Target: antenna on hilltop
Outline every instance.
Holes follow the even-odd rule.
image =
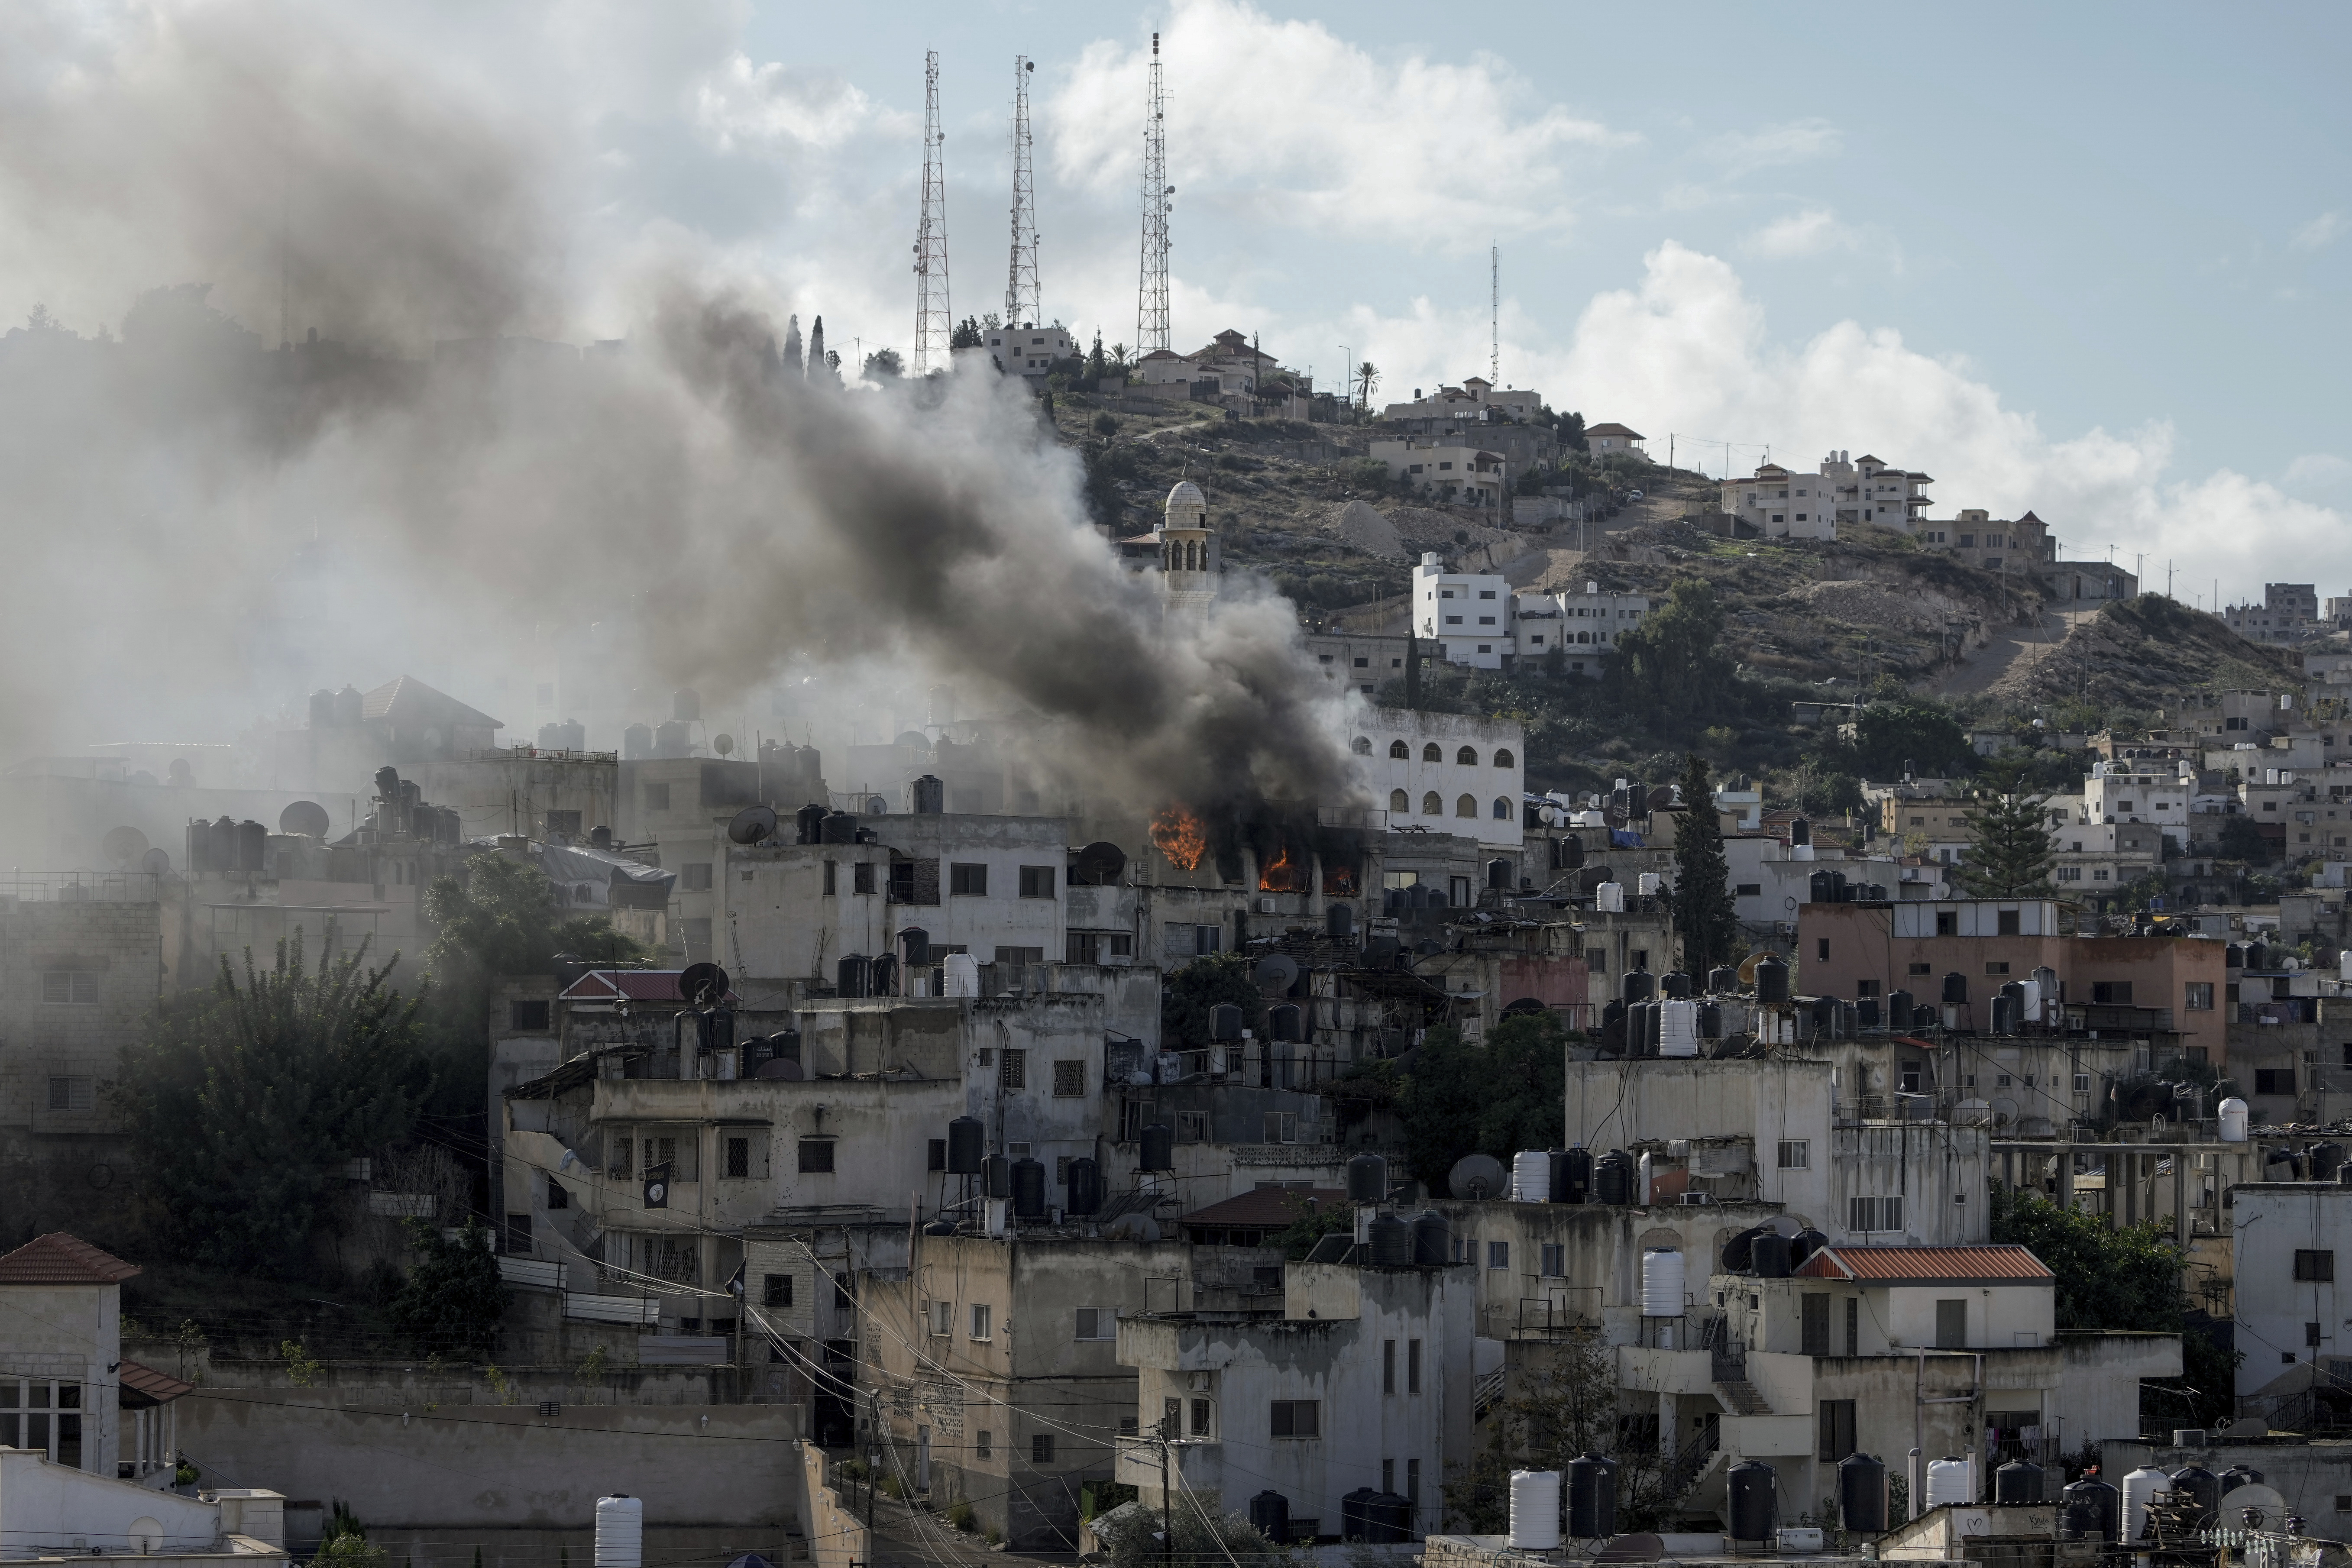
[[[1011,253],[1005,309],[1007,328],[1034,325],[1043,321],[1038,268],[1027,82],[1034,66],[1026,57],[1016,57],[1013,143],[1013,196],[1011,216]]]
[[[946,365],[954,330],[950,307],[945,220],[943,141],[939,105],[937,51],[926,51],[926,111],[921,216],[916,242],[914,268],[918,281],[918,311],[913,369],[918,377]],[[934,354],[941,358],[935,367]]]
[[[1490,242],[1490,384],[1499,386],[1499,246]]]
[[[1168,184],[1164,136],[1165,96],[1160,51],[1160,35],[1153,33],[1141,184],[1142,205],[1141,269],[1139,301],[1138,355],[1171,348],[1169,287],[1169,197],[1173,188]]]

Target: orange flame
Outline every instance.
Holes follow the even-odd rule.
[[[1293,861],[1289,846],[1286,844],[1279,848],[1276,858],[1263,868],[1259,887],[1261,891],[1288,892],[1305,890],[1305,868]]]
[[[1148,833],[1152,844],[1174,867],[1186,871],[1195,870],[1204,857],[1208,847],[1204,830],[1199,819],[1182,807],[1171,805],[1160,812],[1152,822]]]

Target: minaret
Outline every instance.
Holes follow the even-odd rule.
[[[1169,605],[1204,605],[1215,598],[1220,563],[1216,536],[1208,524],[1206,499],[1198,486],[1187,479],[1174,485],[1166,500],[1163,523],[1160,531],[1162,594]]]

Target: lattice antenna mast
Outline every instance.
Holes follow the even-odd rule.
[[[939,100],[939,70],[937,51],[926,55],[926,111],[921,216],[914,248],[918,294],[913,373],[918,376],[950,368],[953,327],[950,305],[946,230],[943,145]]]
[[[1038,268],[1028,88],[1034,64],[1025,57],[1016,57],[1013,134],[1013,195],[1011,215],[1011,252],[1005,308],[1007,327],[1035,325],[1043,321]]]
[[[1499,387],[1499,245],[1490,244],[1490,386]]]
[[[1165,96],[1160,51],[1160,36],[1153,33],[1141,184],[1142,207],[1141,268],[1139,304],[1138,354],[1171,348],[1169,294],[1169,199],[1173,188],[1168,184],[1164,135]]]

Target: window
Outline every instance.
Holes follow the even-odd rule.
[[[1936,1349],[1964,1349],[1967,1345],[1967,1300],[1940,1300],[1936,1302]]]
[[[835,1170],[835,1140],[828,1138],[801,1138],[797,1145],[797,1163],[799,1172],[805,1173],[832,1173]]]
[[[1830,939],[1823,937],[1817,939],[1817,960],[1825,963],[1830,960]]]
[[[1207,1142],[1208,1123],[1207,1113],[1200,1111],[1179,1111],[1177,1115],[1176,1132],[1178,1142],[1191,1143]]]
[[[1936,918],[1937,937],[1958,935],[1958,918],[1957,911],[1937,911]]]
[[[505,1235],[502,1250],[511,1255],[527,1255],[532,1250],[532,1215],[527,1213],[509,1213],[506,1215]]]
[[[1735,889],[1735,896],[1738,898],[1754,898],[1761,896],[1761,885],[1752,884],[1738,884]]]
[[[1436,791],[1430,791],[1423,794],[1420,814],[1427,816],[1442,816],[1444,809],[1442,799]]]
[[[510,1002],[510,1029],[516,1032],[546,1032],[550,1027],[550,1003],[545,1000],[518,1000]]]
[[[0,1447],[23,1447],[47,1454],[54,1463],[79,1469],[82,1460],[81,1422],[82,1387],[79,1383],[0,1376]]]
[[[1212,1401],[1203,1397],[1194,1397],[1190,1402],[1190,1436],[1205,1439],[1213,1436]]]
[[[1031,1461],[1034,1466],[1048,1466],[1055,1463],[1055,1437],[1050,1434],[1038,1434],[1032,1437]]]
[[[956,864],[950,865],[950,892],[954,895],[973,896],[985,896],[988,891],[988,867],[984,864]]]
[[[2010,973],[2010,963],[2005,961],[1997,961],[1985,963],[1985,974],[1990,975],[2006,975]]]
[[[1853,1196],[1849,1199],[1848,1230],[1857,1233],[1892,1232],[1903,1229],[1903,1198],[1901,1194],[1882,1196]]]
[[[2333,1249],[2295,1249],[2294,1260],[2294,1279],[2298,1281],[2332,1282],[2335,1278]]]
[[[1025,1049],[1007,1048],[1000,1052],[998,1060],[1000,1089],[1025,1089]]]
[[[59,1005],[91,1005],[99,1004],[99,975],[95,971],[46,971],[42,975],[42,999],[45,1004]]]
[[[936,1337],[950,1337],[952,1332],[952,1303],[945,1300],[935,1300],[930,1302],[928,1315],[930,1333]]]
[[[1487,1246],[1487,1267],[1491,1269],[1507,1269],[1509,1266],[1509,1243],[1506,1241],[1488,1241]]]
[[[985,1428],[976,1432],[974,1448],[976,1459],[986,1460],[992,1458],[992,1433]]]
[[[1822,1400],[1818,1403],[1818,1458],[1826,1463],[1840,1460],[1855,1451],[1855,1400]]]
[[[1507,747],[1496,751],[1492,757],[1492,765],[1500,768],[1508,768],[1515,765],[1515,760],[1512,752]]]
[[[1859,1356],[1859,1298],[1851,1296],[1845,1300],[1845,1355],[1850,1356]]]
[[[1458,751],[1456,758],[1457,764],[1466,766],[1477,765],[1478,754],[1474,747],[1465,746]]]
[[[1382,1394],[1393,1395],[1397,1391],[1397,1342],[1392,1339],[1382,1341]]]
[[[1778,1168],[1781,1170],[1810,1170],[1810,1140],[1784,1140],[1778,1142]]]
[[[1393,813],[1408,813],[1411,808],[1410,796],[1404,789],[1395,789],[1391,792],[1389,802],[1389,809]]]
[[[2004,936],[2015,936],[2021,934],[2021,911],[2013,910],[2003,910],[1997,912],[1997,934]]]
[[[998,945],[993,951],[993,963],[1000,966],[1020,966],[1038,964],[1044,963],[1044,949],[1040,947]]]
[[[2214,988],[2211,983],[2190,982],[2186,984],[2185,1005],[2188,1010],[2212,1010],[2214,1006]]]
[[[687,918],[684,922],[686,936],[689,948],[708,949],[712,940],[712,920],[708,917]]]
[[[1407,1393],[1416,1394],[1422,1393],[1423,1342],[1419,1339],[1412,1339],[1407,1342]]]
[[[1422,760],[1425,763],[1434,763],[1443,762],[1443,752],[1436,742],[1432,742],[1425,744],[1423,750]]]
[[[680,890],[688,892],[712,890],[712,864],[705,862],[685,863],[680,868]]]
[[[984,1303],[972,1303],[970,1307],[970,1338],[974,1341],[989,1341],[992,1336],[992,1307]]]
[[[1310,1400],[1272,1401],[1270,1417],[1270,1436],[1274,1437],[1313,1438],[1319,1436],[1319,1401]]]
[[[1507,798],[1498,796],[1493,801],[1491,810],[1492,816],[1497,820],[1508,820],[1513,815],[1511,805]]]
[[[823,896],[835,896],[837,892],[837,877],[838,866],[835,861],[829,859],[823,863]]]
[[[1801,1353],[1811,1356],[1827,1356],[1830,1352],[1831,1297],[1825,1292],[1808,1292],[1801,1297]]]
[[[2294,1068],[2260,1068],[2254,1072],[2255,1092],[2261,1095],[2294,1095],[2295,1091]]]
[[[1117,1312],[1114,1308],[1080,1308],[1076,1310],[1074,1338],[1082,1341],[1107,1341],[1115,1339]]]
[[[927,1170],[942,1173],[946,1168],[946,1139],[931,1139],[927,1141]]]
[[[643,808],[649,813],[667,813],[670,808],[670,785],[667,783],[647,783],[643,785]]]
[[[2095,1005],[2127,1005],[2133,1001],[2133,987],[2130,982],[2093,982],[2092,988],[2092,1000]]]
[[[1410,760],[1410,748],[1405,741],[1400,739],[1392,742],[1389,749],[1390,758],[1396,760]]]
[[[791,1308],[793,1303],[793,1278],[787,1274],[768,1274],[763,1276],[763,1306],[772,1309]]]
[[[1021,866],[1019,869],[1019,897],[1050,899],[1055,895],[1055,868],[1051,866]]]
[[[1465,794],[1458,797],[1455,806],[1455,814],[1456,817],[1475,818],[1477,815],[1477,804],[1472,795]]]
[[[751,1140],[747,1137],[730,1137],[725,1140],[723,1179],[749,1179],[751,1173]]]
[[[877,890],[874,862],[861,861],[853,864],[853,893],[858,895],[871,895]]]
[[[87,1077],[51,1077],[47,1081],[47,1108],[53,1111],[89,1111],[94,1107],[93,1079]]]
[[[1360,737],[1358,749],[1360,754],[1370,755],[1370,740]],[[1352,661],[1354,668],[1369,668],[1369,657],[1356,657]]]
[[[1539,1246],[1539,1277],[1557,1279],[1565,1277],[1565,1244],[1547,1243]]]
[[[1054,1062],[1053,1092],[1056,1098],[1082,1097],[1086,1092],[1086,1062],[1082,1059],[1066,1059]]]
[[[1924,962],[1915,962],[1908,963],[1906,973],[1913,976],[1927,976],[1932,972],[1930,963]]]

